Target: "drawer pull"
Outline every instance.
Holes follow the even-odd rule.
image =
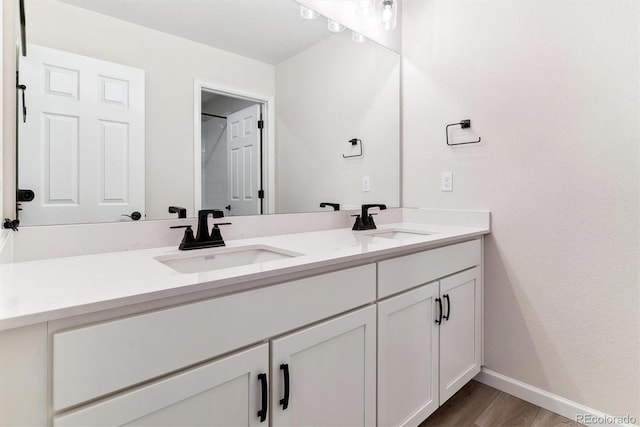
[[[284,383],[284,397],[280,401],[281,406],[282,404],[282,409],[285,410],[288,408],[290,388],[289,368],[288,364],[281,364],[279,369],[283,371]]]
[[[261,410],[258,411],[257,415],[260,419],[260,422],[264,422],[266,420],[268,407],[268,390],[267,375],[264,373],[258,375],[258,379],[261,383]]]
[[[442,297],[447,300],[447,314],[443,316],[444,320],[448,321],[450,316],[451,308],[450,299],[448,294],[446,294]]]
[[[434,300],[438,303],[439,311],[439,318],[435,320],[435,322],[438,326],[439,325],[442,323],[443,311],[442,301],[441,298],[437,298]]]

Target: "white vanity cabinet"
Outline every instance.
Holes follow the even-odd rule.
[[[263,344],[204,365],[130,392],[123,393],[114,397],[55,418],[53,427],[118,426],[152,427],[161,426],[173,427],[190,426],[196,427],[215,426],[258,426],[261,422],[257,412],[263,411],[263,393],[266,400],[268,391],[262,388],[262,382],[266,385],[268,369],[268,344]]]
[[[482,285],[480,267],[481,253],[477,240],[430,251],[384,261],[378,264],[378,287],[385,289],[411,289],[378,303],[378,425],[383,426],[417,426],[480,371],[482,351]],[[430,264],[438,262],[442,279],[429,283],[434,278]],[[419,283],[427,283],[421,286],[415,287]],[[457,254],[453,259],[448,257]]]
[[[235,294],[61,331],[53,334],[52,363],[53,410],[59,411],[154,379],[253,344],[266,341],[271,338],[351,310],[375,301],[375,266],[370,264],[293,281]]]
[[[436,300],[439,294],[439,283],[435,282],[378,303],[378,425],[383,426],[399,426],[410,425],[417,426],[439,407],[438,390],[439,326],[433,321],[438,317]]]
[[[333,390],[344,380],[361,382],[360,395],[348,393],[340,396],[347,411],[337,416],[352,416],[358,412],[352,409],[365,402],[371,425],[375,423],[375,292],[375,264],[369,264],[240,293],[56,332],[52,337],[52,391],[55,426],[88,425],[134,426],[229,425],[249,426],[268,422],[268,418],[257,415],[268,403],[268,388],[263,394],[262,385],[267,384],[270,363],[268,341],[273,338],[272,348],[278,364],[287,363],[291,366],[291,407],[284,414],[283,424],[300,425],[298,419],[312,419],[326,409],[329,400],[336,396]],[[366,378],[353,377],[352,368],[367,373]],[[231,352],[253,344],[257,347],[226,356]],[[330,318],[366,305],[366,309]],[[300,328],[305,328],[291,335],[280,336]],[[352,365],[339,365],[345,359]],[[337,360],[328,358],[335,351]]]
[[[374,426],[376,422],[376,306],[368,307],[273,341],[272,346],[272,426]]]
[[[11,406],[0,406],[0,425],[101,426],[298,426],[305,425],[416,426],[480,371],[482,346],[482,239],[475,239],[392,258],[374,259],[362,265],[216,297],[199,296],[187,301],[165,301],[159,307],[132,307],[62,319],[0,334],[0,343],[12,351],[0,351],[0,401],[11,402]],[[18,379],[29,381],[22,389],[14,386]]]
[[[273,381],[271,388],[272,426],[322,425],[327,426],[358,425],[375,426],[376,309],[370,306],[271,341],[271,359],[269,355],[269,343],[264,343],[151,384],[116,396],[54,418],[54,427],[89,426],[172,426],[249,426],[268,425],[269,381]],[[272,378],[268,375],[270,363]]]
[[[480,372],[482,359],[482,298],[480,269],[477,267],[440,280],[440,297],[443,304],[443,319],[440,325],[439,341],[440,351],[439,400],[441,405]]]

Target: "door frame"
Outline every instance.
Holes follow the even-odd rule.
[[[275,213],[275,145],[271,142],[275,140],[275,101],[273,97],[262,94],[253,93],[195,78],[194,83],[194,199],[194,213],[202,208],[202,194],[201,147],[202,142],[201,127],[202,100],[201,95],[203,90],[225,96],[253,101],[262,105],[262,110],[264,125],[262,140],[263,169],[261,172],[263,177],[264,203],[264,214]]]

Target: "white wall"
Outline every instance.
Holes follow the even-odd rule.
[[[405,0],[403,21],[404,197],[405,206],[452,208],[486,208],[492,211],[492,234],[486,242],[485,348],[487,368],[609,414],[640,416],[640,314],[639,285],[640,107],[639,3],[635,0]],[[445,145],[444,125],[468,118],[473,121],[470,136],[481,135],[485,144],[452,149]],[[453,171],[454,193],[440,192],[440,172]]]
[[[349,34],[345,32],[329,38],[276,66],[277,114],[276,133],[276,212],[297,212],[318,210],[320,201],[337,202],[346,207],[356,207],[363,203],[385,203],[391,206],[399,206],[399,56],[375,43],[356,44],[351,41]],[[342,154],[357,154],[348,142],[352,138],[362,139],[364,146],[364,158],[343,159]],[[370,176],[371,192],[362,192],[362,176]]]
[[[273,66],[193,42],[52,0],[27,1],[28,25],[28,42],[144,69],[146,73],[146,195],[147,218],[171,218],[166,209],[170,205],[185,206],[192,214],[194,205],[193,160],[193,82],[195,77],[222,86],[274,97],[274,70]],[[13,99],[8,98],[4,100],[5,124],[11,123],[11,132],[15,132]],[[7,151],[5,178],[13,173],[13,155]],[[14,69],[5,56],[5,74]],[[5,147],[14,144],[5,130]],[[10,209],[10,201],[5,201],[5,210]],[[4,6],[13,9],[7,4],[16,2],[4,1]],[[13,37],[5,31],[5,40]]]

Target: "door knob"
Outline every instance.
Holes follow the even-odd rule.
[[[131,215],[125,214],[121,215],[127,217],[128,217],[135,221],[137,221],[141,219],[142,218],[142,214],[140,212],[136,211],[135,211],[130,214]]]

